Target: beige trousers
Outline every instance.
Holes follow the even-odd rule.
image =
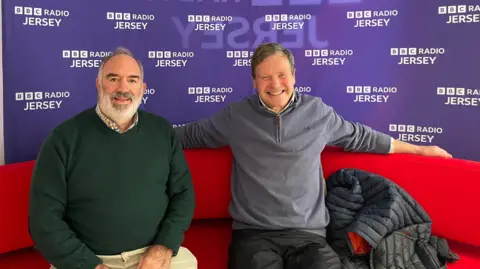
[[[120,253],[122,254],[109,256],[97,255],[103,262],[103,264],[113,269],[136,269],[136,267],[139,262],[141,256],[148,248],[142,248],[136,250]],[[176,256],[172,258],[170,268],[168,269],[197,269],[197,259],[187,248],[181,247],[180,248]],[[49,269],[56,269],[53,265]]]

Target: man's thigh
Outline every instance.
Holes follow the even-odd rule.
[[[311,242],[299,247],[293,248],[286,254],[286,258],[285,269],[341,269],[341,262],[339,257],[337,254],[326,241],[323,237],[315,240],[317,242]]]
[[[104,264],[110,268],[115,269],[136,269],[141,257],[145,252],[146,248],[141,249],[123,253],[121,255],[107,256],[97,256],[102,260]],[[196,258],[187,248],[181,247],[180,248],[176,256],[172,258],[171,263],[169,269],[198,269],[198,263]],[[49,269],[56,269],[53,265]]]
[[[171,262],[169,269],[197,269],[197,260],[195,256],[185,247],[180,247],[178,252],[176,256],[172,257]],[[104,263],[113,269],[136,269],[141,257],[144,253],[143,251],[134,254],[133,258],[130,263],[127,264],[123,267],[119,266],[115,263]]]
[[[228,269],[283,269],[283,260],[281,250],[277,245],[273,243],[273,240],[269,240],[267,233],[261,231],[249,230],[237,230],[232,232],[232,240],[229,249],[229,254]]]
[[[181,246],[176,256],[172,258],[170,268],[168,269],[197,269],[198,267],[198,262],[195,256],[191,253],[189,249],[182,247]]]

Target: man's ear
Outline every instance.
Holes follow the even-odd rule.
[[[98,92],[100,92],[101,88],[100,81],[97,75],[96,82],[96,87]]]

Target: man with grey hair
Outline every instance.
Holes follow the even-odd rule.
[[[256,269],[341,268],[338,256],[325,240],[327,226],[329,222],[329,214],[325,204],[325,187],[320,158],[320,154],[326,145],[338,146],[350,151],[369,152],[381,154],[394,153],[409,153],[430,156],[452,157],[447,152],[437,146],[418,146],[396,140],[367,126],[345,120],[319,98],[294,92],[295,77],[294,58],[291,52],[280,44],[266,43],[259,46],[253,54],[251,68],[253,84],[258,93],[229,105],[217,114],[175,129],[185,148],[230,146],[234,156],[231,182],[232,200],[229,208],[233,221],[233,232],[229,252],[229,269]]]
[[[97,104],[60,124],[48,135],[41,148],[32,177],[29,210],[29,229],[33,240],[40,253],[52,264],[51,268],[66,269],[112,269],[116,268],[135,269],[197,269],[197,260],[189,250],[181,246],[185,231],[190,225],[195,206],[193,186],[189,169],[180,144],[170,123],[164,118],[138,109],[146,88],[142,65],[126,48],[120,48],[101,62],[96,82],[98,97]]]

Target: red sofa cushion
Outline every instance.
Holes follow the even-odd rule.
[[[231,220],[206,220],[204,221],[195,221],[191,229],[187,230],[184,246],[188,247],[196,256],[199,262],[199,269],[226,269],[228,261],[228,249],[231,238]],[[459,263],[448,263],[448,269],[467,269],[480,268],[480,248],[469,246],[455,242],[450,242],[451,249],[461,257]]]
[[[228,260],[228,249],[231,238],[231,220],[195,220],[190,229],[186,232],[184,244],[182,244],[194,253],[199,263],[199,269],[226,269]],[[49,265],[36,250],[27,249],[4,255],[0,255],[0,269],[49,269]],[[448,269],[467,269],[480,268],[480,248],[475,248],[454,242],[450,242],[453,251],[460,255],[460,262],[448,265]]]

